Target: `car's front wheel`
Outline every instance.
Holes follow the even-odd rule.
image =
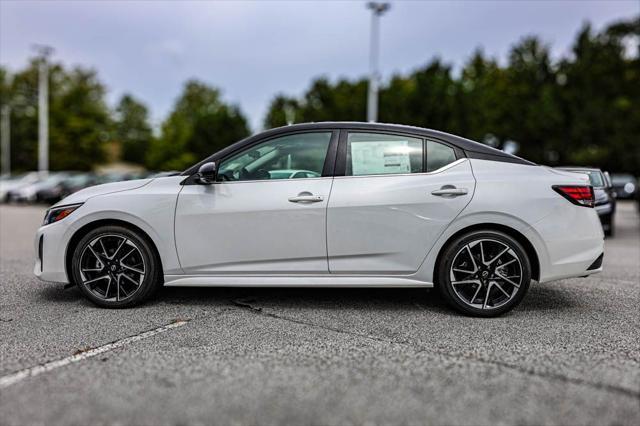
[[[440,293],[451,306],[464,314],[485,317],[497,316],[510,310],[519,304],[527,292],[531,279],[531,265],[526,253],[519,242],[505,233],[490,230],[474,231],[459,237],[448,245],[440,257],[437,280],[437,286]]]
[[[111,225],[96,228],[87,233],[79,242],[74,251],[72,261],[72,271],[75,282],[87,298],[99,306],[111,308],[124,308],[134,306],[148,299],[160,285],[160,263],[153,249],[147,239],[130,229],[120,226]]]

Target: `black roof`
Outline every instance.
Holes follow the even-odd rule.
[[[440,140],[460,149],[470,158],[474,158],[530,165],[536,165],[529,161],[481,143],[462,137],[440,131],[419,127],[406,125],[382,123],[356,122],[315,122],[311,123],[294,124],[271,129],[251,136],[225,148],[186,170],[182,175],[189,175],[195,173],[200,165],[208,161],[213,161],[225,156],[229,153],[250,145],[259,140],[289,133],[318,130],[347,129],[352,130],[373,131],[410,134],[425,138]]]

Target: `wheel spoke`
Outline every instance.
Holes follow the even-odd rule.
[[[100,244],[102,248],[103,252],[105,258],[108,258],[108,253],[104,245],[102,238],[101,237],[98,241]]]
[[[132,248],[131,250],[124,255],[119,258],[120,262],[121,262],[132,253],[137,250],[135,249],[137,248]]]
[[[453,268],[452,270],[456,272],[459,272],[468,274],[472,274],[476,271],[470,271],[457,268]]]
[[[113,254],[110,258],[111,259],[115,259],[122,246],[128,241],[126,238],[125,238],[124,237],[116,249]]]
[[[468,253],[469,257],[470,257],[473,264],[474,270],[473,272],[475,273],[478,269],[478,267],[472,254],[469,246],[470,245],[466,245],[466,250]]]
[[[137,286],[141,285],[139,284],[141,283],[137,282],[127,275],[125,274],[120,274],[120,276],[126,278]]]
[[[106,278],[106,279],[110,279],[109,275],[106,275],[102,276],[88,280],[89,281],[84,281],[83,284],[86,285],[93,283],[97,281],[102,280]]]
[[[511,296],[511,295],[504,290],[498,283],[494,282],[493,281],[493,285],[494,285],[508,298],[512,297]]]
[[[511,280],[505,276],[501,275],[500,273],[496,272],[496,274],[497,278],[505,280],[507,282],[517,288],[519,288],[520,285]]]
[[[478,285],[478,286],[473,296],[470,300],[470,302],[472,305],[477,296],[482,288],[482,285]]]
[[[518,260],[514,258],[514,259],[511,260],[498,266],[499,267],[496,267],[501,269],[517,261]]]
[[[455,281],[451,282],[452,285],[469,284],[475,283],[476,284],[480,284],[480,281],[478,280],[463,280],[459,281]]]
[[[106,290],[105,289],[105,293],[104,297],[107,298],[108,298],[109,290],[110,289],[112,280],[110,279],[109,279]]]
[[[483,241],[481,240],[479,244],[480,248],[481,258],[481,262],[486,265],[485,260],[484,252],[483,247]]]
[[[104,267],[103,257],[96,252],[90,244],[88,247],[89,249],[101,265]]]
[[[488,303],[489,295],[491,288],[491,284],[490,282],[488,286],[487,284],[487,288],[484,301],[483,304],[483,309],[486,309]]]
[[[145,272],[142,270],[129,266],[125,264],[121,263],[120,265],[124,268],[132,271],[137,273],[141,275],[144,275]]]

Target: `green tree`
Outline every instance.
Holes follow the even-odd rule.
[[[104,161],[104,142],[109,139],[110,118],[108,109],[104,101],[105,88],[97,78],[95,71],[81,68],[76,68],[70,71],[65,70],[61,64],[49,64],[49,112],[50,170],[87,170]],[[38,75],[38,66],[40,59],[36,58],[25,68],[12,76],[12,80],[3,96],[3,103],[8,102],[11,106],[11,162],[13,171],[37,169],[38,120],[37,99]]]
[[[105,90],[103,84],[98,80],[95,70],[76,68],[69,72],[60,74],[60,81],[55,82],[58,87],[56,92],[52,93],[50,100],[50,169],[55,170],[89,170],[95,165],[103,163],[106,157],[105,145],[111,138],[110,130],[112,125],[108,108],[104,100]],[[57,77],[54,73],[52,80]]]
[[[152,137],[152,131],[149,121],[149,115],[147,107],[129,94],[124,94],[120,100],[115,110],[114,125],[114,138],[121,144],[122,156],[122,160],[133,163],[144,164],[146,152],[149,148]]]
[[[533,161],[540,162],[559,161],[557,148],[565,142],[566,136],[560,131],[563,127],[562,116],[558,101],[556,75],[550,58],[549,47],[535,37],[526,37],[514,46],[509,55],[509,65],[506,70],[507,86],[508,91],[504,100],[504,135],[518,142],[520,146],[519,154]]]
[[[640,34],[640,18],[630,21],[613,24],[599,34],[594,34],[590,26],[586,24],[579,32],[573,47],[573,57],[561,61],[559,74],[563,83],[561,92],[567,124],[568,159],[571,163],[600,165],[615,170],[623,170],[636,173],[640,170],[640,149],[638,145],[640,130],[640,59],[637,51],[626,54],[627,42],[634,38],[637,47]]]
[[[445,129],[454,133],[458,132],[455,119],[455,104],[458,87],[451,75],[451,66],[442,63],[437,57],[424,67],[417,70],[404,79],[398,76],[394,77],[388,86],[381,91],[380,121],[413,125],[437,129]]]
[[[270,103],[267,115],[264,121],[264,126],[267,128],[273,128],[287,125],[295,123],[297,117],[301,112],[300,104],[297,100],[281,94],[275,97]]]
[[[311,85],[300,101],[279,94],[271,103],[264,124],[266,128],[272,128],[295,122],[348,121],[366,121],[366,105],[367,81],[363,79],[352,82],[344,79],[340,80],[333,84],[327,78],[319,78],[312,81]]]
[[[163,124],[160,137],[152,142],[146,158],[148,166],[155,169],[170,169],[181,170],[201,159],[247,136],[249,132],[246,120],[238,107],[225,104],[221,99],[220,91],[196,80],[186,82],[183,92],[176,102],[174,109]]]

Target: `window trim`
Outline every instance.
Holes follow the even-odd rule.
[[[400,132],[380,130],[346,129],[340,129],[339,142],[338,141],[336,164],[334,170],[334,177],[374,177],[397,176],[404,176],[433,174],[437,173],[445,169],[454,164],[459,164],[459,160],[466,158],[464,151],[454,145],[435,137],[425,137],[407,132]],[[354,176],[350,175],[346,175],[346,168],[348,137],[349,133],[376,134],[400,137],[408,137],[422,141],[423,156],[422,171],[415,173],[398,173],[376,174],[360,175]],[[453,149],[456,160],[436,170],[429,172],[426,171],[427,163],[427,140],[444,145]]]

